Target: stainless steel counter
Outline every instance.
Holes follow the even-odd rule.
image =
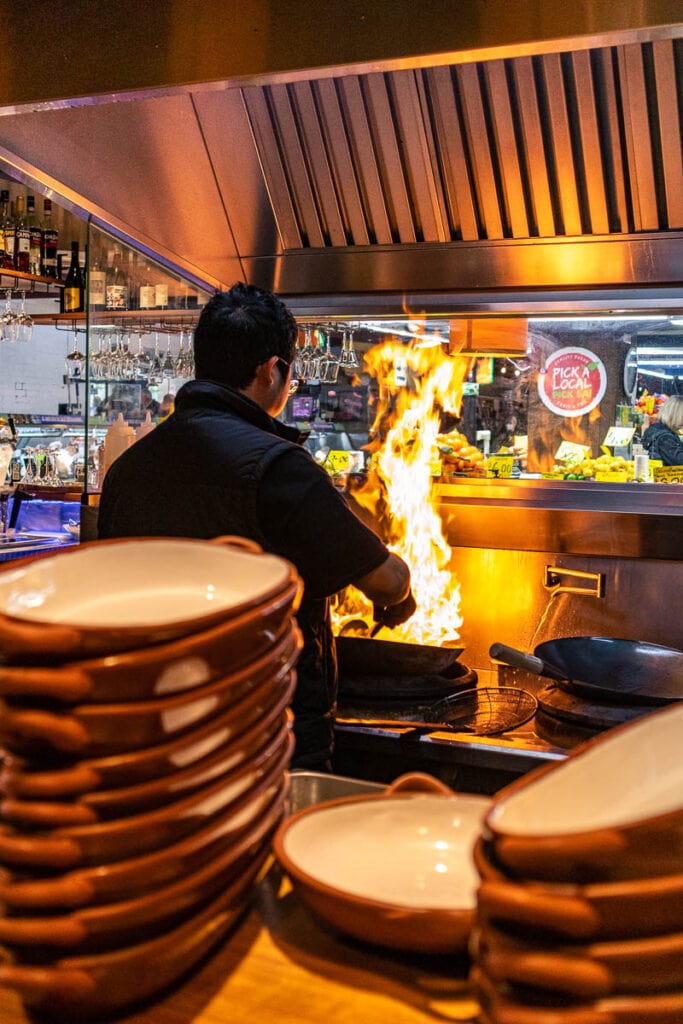
[[[683,527],[683,487],[675,484],[624,484],[526,479],[496,480],[463,478],[462,482],[438,485],[437,492],[448,539],[453,546],[480,547],[514,550],[558,552],[579,555],[676,560],[681,559],[681,531]]]

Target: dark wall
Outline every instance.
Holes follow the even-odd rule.
[[[534,52],[534,44],[584,35],[594,44],[601,34],[680,22],[679,0],[621,0],[617,3],[576,0],[570,4],[555,0],[340,0],[247,0],[70,0],[61,6],[52,0],[0,0],[0,33],[4,53],[0,68],[0,106],[149,88],[271,74],[296,70],[459,52],[509,46],[517,52]]]

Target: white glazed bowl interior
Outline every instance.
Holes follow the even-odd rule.
[[[284,836],[284,852],[298,869],[318,882],[344,893],[373,901],[413,908],[444,909],[469,909],[475,907],[478,878],[472,859],[472,850],[491,800],[467,795],[444,796],[416,795],[412,796],[362,800],[317,809],[292,822]]]
[[[226,545],[179,539],[145,539],[92,545],[43,559],[0,573],[0,613],[25,620],[89,627],[133,627],[185,621],[223,613],[227,615],[244,604],[254,604],[286,585],[291,571],[288,563],[274,555],[256,554]]]
[[[570,834],[625,826],[683,809],[683,704],[677,704],[606,735],[546,773],[513,791],[493,806],[486,822],[496,831],[515,836],[536,836]]]

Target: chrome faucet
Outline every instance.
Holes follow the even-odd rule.
[[[578,570],[546,565],[545,569],[543,586],[548,590],[552,591],[552,597],[561,593],[565,593],[595,597],[601,599],[605,597],[605,574]],[[579,585],[563,582],[563,578],[585,581],[585,585]]]

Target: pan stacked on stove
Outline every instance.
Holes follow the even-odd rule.
[[[126,643],[125,629],[111,630],[113,651],[107,652],[107,630],[86,629],[72,640],[76,651],[98,655],[72,660],[50,646],[52,633],[43,647],[24,642],[32,627],[0,613],[0,754],[0,901],[0,984],[16,989],[30,1009],[68,1020],[101,1017],[157,993],[198,961],[238,920],[269,857],[271,839],[284,813],[293,741],[289,709],[301,639],[294,620],[301,584],[291,567],[279,560],[285,571],[248,602],[234,600],[221,615],[175,624],[169,641],[156,642],[136,623]],[[12,563],[12,579],[0,570],[0,594],[33,584],[37,562]],[[132,559],[131,573],[152,540],[116,549],[116,559]],[[67,551],[53,557],[60,581],[61,560],[75,557]],[[264,555],[251,548],[249,555],[257,569]],[[190,563],[198,563],[198,548],[190,548]]]
[[[615,726],[642,718],[663,705],[683,698],[683,652],[653,643],[605,637],[578,636],[554,639],[540,644],[531,655],[499,643],[493,644],[489,652],[491,657],[513,667],[512,680],[517,683],[528,679],[528,672],[550,680],[536,692],[539,708],[535,721],[535,730],[542,739],[562,747],[572,747]]]
[[[475,850],[475,862],[481,879],[478,891],[476,924],[472,939],[473,980],[480,998],[483,1024],[679,1024],[683,1019],[683,761],[679,755],[683,741],[683,704],[676,703],[588,742],[560,764],[546,767],[500,791],[494,799]]]

